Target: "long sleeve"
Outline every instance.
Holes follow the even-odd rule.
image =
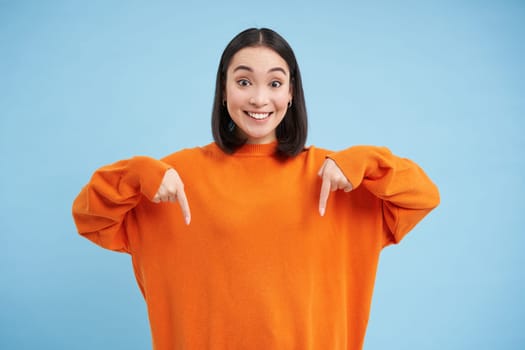
[[[440,199],[438,189],[419,166],[408,159],[395,156],[386,147],[362,146],[355,146],[328,156],[333,159],[351,183],[355,189],[361,185],[383,201],[383,214],[386,231],[386,238],[385,245],[398,242],[426,215],[439,204]]]
[[[81,191],[73,203],[72,213],[79,233],[98,245],[108,249],[124,252],[129,252],[128,241],[123,223],[127,214],[145,197],[150,200],[155,196],[163,176],[169,165],[149,157],[138,156],[128,160],[124,160],[102,167],[95,172],[90,181]]]

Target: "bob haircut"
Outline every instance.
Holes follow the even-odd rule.
[[[224,94],[228,68],[232,58],[237,52],[246,47],[266,47],[272,49],[285,60],[290,71],[290,85],[292,89],[292,103],[281,122],[276,129],[276,136],[278,144],[276,154],[282,157],[294,157],[304,150],[307,136],[307,115],[300,71],[293,51],[285,39],[273,30],[265,28],[250,28],[236,35],[226,47],[221,57],[217,73],[214,102],[212,113],[212,130],[214,141],[224,152],[231,154],[247,142],[239,135],[224,103]]]

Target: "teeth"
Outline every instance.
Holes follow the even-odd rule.
[[[256,113],[248,112],[248,115],[253,118],[259,120],[267,118],[270,114],[271,113]]]

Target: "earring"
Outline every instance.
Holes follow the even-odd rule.
[[[288,104],[288,108],[291,108],[292,104],[292,100],[290,100]]]
[[[228,124],[228,128],[229,132],[233,132],[235,129],[236,125],[232,119],[231,118]]]

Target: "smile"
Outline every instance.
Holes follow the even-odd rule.
[[[259,120],[263,120],[268,118],[272,113],[270,112],[263,113],[245,112],[248,116],[254,119]]]

